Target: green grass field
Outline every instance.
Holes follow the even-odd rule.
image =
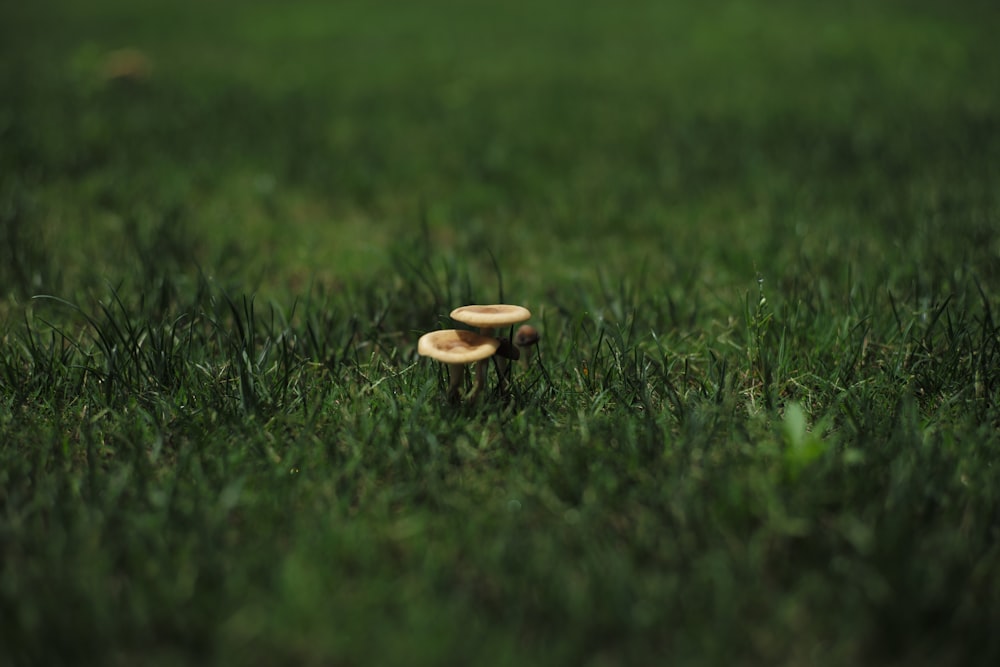
[[[995,2],[738,0],[601,2],[444,0],[143,2],[52,0],[0,8],[0,665],[992,665],[1000,661],[1000,274],[1000,12]],[[530,364],[515,366],[508,394],[500,395],[494,368],[486,396],[455,406],[446,400],[447,371],[414,351],[420,334],[452,324],[452,307],[501,301],[529,306],[543,338]]]

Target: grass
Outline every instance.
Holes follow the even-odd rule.
[[[101,3],[52,2],[0,9],[0,664],[205,664],[992,664],[1000,654],[1000,473],[996,464],[1000,430],[1000,231],[996,10],[987,2],[790,3],[631,3],[629,10],[564,2],[295,3],[279,12],[263,2]],[[515,372],[509,394],[455,407],[445,402],[446,371],[414,354],[418,335],[447,324],[453,306],[501,300],[528,305],[543,338],[532,364]],[[106,80],[106,54],[126,46],[142,50],[151,69],[133,80]]]

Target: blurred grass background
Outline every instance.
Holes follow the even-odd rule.
[[[395,240],[429,233],[436,249],[485,268],[494,253],[514,293],[594,274],[596,268],[621,277],[640,265],[661,281],[686,276],[722,284],[777,272],[800,255],[810,264],[878,264],[897,267],[931,262],[944,242],[987,270],[998,246],[988,218],[996,208],[998,62],[991,37],[997,14],[989,3],[851,2],[834,5],[775,1],[713,2],[698,8],[677,2],[637,2],[621,7],[598,3],[352,2],[275,4],[266,2],[41,4],[3,10],[3,198],[44,242],[48,269],[30,279],[60,287],[84,265],[117,266],[125,240],[143,230],[173,228],[204,264],[236,267],[259,287],[315,275],[330,281],[391,270],[385,248]],[[108,54],[123,48],[137,49],[148,62],[140,81],[107,81]]]

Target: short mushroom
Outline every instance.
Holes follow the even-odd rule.
[[[464,365],[476,361],[480,362],[495,354],[500,343],[494,338],[468,331],[451,329],[430,332],[420,337],[416,351],[422,356],[427,356],[447,364],[449,368],[449,383],[448,394],[449,400],[457,400],[461,383],[464,376]]]
[[[531,313],[528,309],[518,305],[498,304],[489,305],[468,305],[454,309],[450,314],[451,318],[459,322],[480,328],[480,333],[485,336],[494,336],[496,328],[510,326],[531,318]],[[485,384],[487,363],[484,359],[477,364],[475,393],[480,392]],[[504,374],[506,361],[501,361],[501,379]]]
[[[151,71],[151,64],[146,54],[135,48],[123,48],[107,53],[102,66],[102,74],[105,81],[113,83],[128,84],[139,84],[144,82],[149,78]]]
[[[536,328],[526,324],[519,327],[516,332],[513,341],[521,353],[522,364],[526,365],[530,362],[532,347],[538,343],[540,335]]]

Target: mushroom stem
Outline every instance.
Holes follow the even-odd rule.
[[[501,338],[497,353],[493,356],[496,360],[499,379],[498,384],[499,393],[502,395],[506,393],[506,386],[509,378],[511,361],[517,361],[520,357],[520,350],[507,338]]]
[[[537,330],[530,325],[522,325],[517,331],[514,338],[514,343],[520,349],[522,366],[527,367],[531,359],[533,348],[539,341],[540,336]]]
[[[459,393],[465,374],[465,365],[460,363],[458,364],[447,364],[449,372],[449,378],[448,399],[452,402],[457,402],[459,398]]]
[[[472,392],[469,397],[470,400],[477,398],[484,388],[488,369],[489,359],[487,358],[481,360],[476,363],[475,378],[475,385]],[[489,327],[481,327],[480,334],[491,338],[495,337],[495,328]]]
[[[468,396],[469,400],[475,400],[480,394],[485,386],[486,375],[488,366],[488,360],[481,360],[476,363],[475,378],[475,383],[473,389]]]

